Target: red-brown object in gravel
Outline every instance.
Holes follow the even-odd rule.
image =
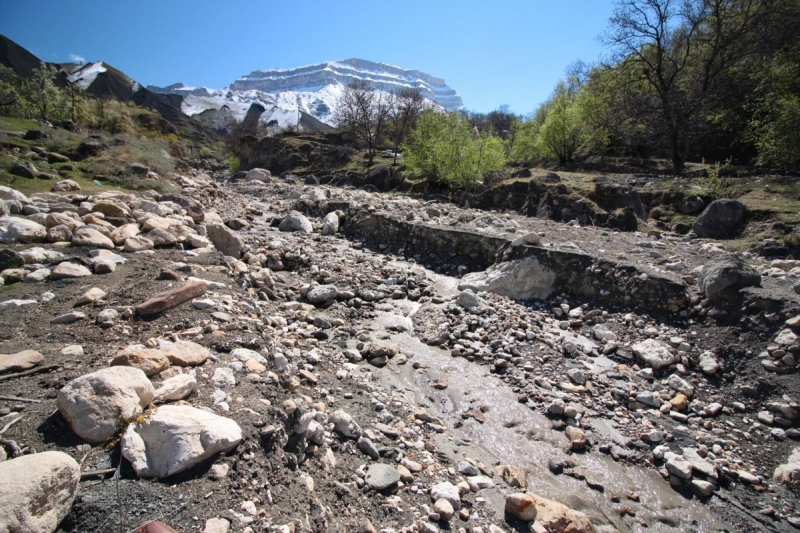
[[[157,314],[177,306],[191,299],[196,298],[202,295],[206,292],[207,285],[202,281],[188,283],[183,287],[160,293],[135,307],[136,314],[143,316]]]
[[[163,523],[158,521],[152,521],[143,525],[136,529],[135,533],[178,533],[177,531]]]

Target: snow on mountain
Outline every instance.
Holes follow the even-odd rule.
[[[239,120],[243,119],[252,103],[258,103],[266,109],[260,120],[267,122],[275,121],[279,127],[295,126],[299,118],[298,109],[332,126],[337,104],[346,86],[354,80],[363,80],[376,90],[390,92],[406,88],[420,88],[424,98],[439,107],[449,110],[463,109],[461,97],[442,80],[415,70],[407,70],[391,65],[355,59],[334,61],[291,69],[275,69],[263,71],[255,71],[237,80],[227,88],[218,90],[192,87],[179,83],[162,88],[147,86],[152,92],[183,95],[182,111],[191,117],[207,111],[227,109],[233,117]]]
[[[68,76],[69,81],[77,84],[82,90],[87,90],[92,83],[94,82],[98,75],[107,71],[102,62],[97,62],[95,63],[89,63],[76,70]]]

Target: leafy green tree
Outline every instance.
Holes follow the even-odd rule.
[[[540,129],[537,141],[541,152],[545,155],[558,160],[559,164],[563,166],[572,161],[574,155],[583,139],[583,125],[578,107],[575,102],[577,95],[577,87],[573,84],[561,81],[557,86],[550,100],[545,105],[546,115]]]
[[[0,64],[0,109],[3,109],[7,113],[13,107],[18,104],[19,98],[18,90],[19,80],[14,71],[10,68]]]
[[[418,171],[434,183],[453,189],[464,189],[471,190],[487,173],[500,169],[505,163],[504,142],[490,132],[481,132],[471,126],[468,119],[455,112],[444,114],[426,110],[422,115],[403,150],[405,161],[409,168]]]
[[[61,118],[66,107],[64,93],[54,84],[58,71],[53,65],[43,64],[32,71],[32,75],[21,84],[21,94],[25,107],[31,115],[42,120],[48,120],[54,118]]]

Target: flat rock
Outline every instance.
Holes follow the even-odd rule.
[[[195,377],[189,374],[179,374],[163,381],[158,389],[155,390],[155,396],[154,401],[158,402],[173,401],[180,400],[188,396],[195,390],[197,383]]]
[[[43,360],[43,356],[40,352],[32,350],[24,350],[13,354],[0,354],[0,373],[28,370],[40,364]]]
[[[166,369],[170,366],[170,362],[162,350],[143,348],[135,346],[127,347],[110,361],[111,366],[128,366],[142,370],[148,377],[159,373]]]
[[[152,401],[155,392],[153,386],[143,371],[132,367],[121,366],[102,369],[76,378],[63,387],[57,394],[57,403],[59,411],[76,434],[90,443],[100,443],[114,436],[125,421],[132,420],[141,413],[144,407]]]
[[[53,533],[70,511],[73,502],[77,494],[80,480],[80,466],[71,456],[59,451],[46,451],[40,453],[25,455],[0,463],[0,531],[20,533]]]
[[[80,297],[75,301],[74,305],[78,306],[97,302],[101,300],[105,297],[107,293],[103,290],[97,287],[93,287],[88,290]]]
[[[22,243],[45,242],[47,233],[46,227],[33,221],[24,218],[9,216],[2,216],[0,219],[0,243],[14,243],[18,242]]]
[[[374,490],[383,490],[399,482],[400,480],[400,473],[394,466],[383,464],[372,464],[369,468],[366,474],[365,481],[368,486]]]
[[[226,256],[230,256],[238,259],[241,256],[244,244],[240,237],[222,223],[206,223],[207,237],[216,248]]]
[[[73,233],[72,243],[76,246],[82,246],[95,247],[109,250],[114,248],[114,244],[112,240],[101,232],[95,229],[87,227],[81,227],[76,229]]]
[[[180,340],[172,343],[161,346],[161,350],[172,364],[178,366],[196,366],[204,363],[210,355],[210,351],[204,347],[196,343],[189,341]]]
[[[70,324],[86,317],[85,313],[79,312],[71,312],[56,317],[51,320],[49,324],[59,325]]]
[[[68,262],[62,262],[54,268],[50,276],[53,280],[74,278],[87,277],[92,275],[92,272],[84,266]]]
[[[230,419],[216,415],[207,411],[184,405],[166,405],[159,408],[143,421],[130,424],[121,439],[122,454],[130,462],[138,476],[162,478],[181,472],[219,453],[225,453],[234,448],[242,439],[241,430],[237,423]]]

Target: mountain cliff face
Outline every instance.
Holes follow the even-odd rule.
[[[342,61],[334,61],[287,70],[279,69],[264,71],[255,71],[233,83],[229,89],[241,91],[255,90],[271,93],[277,93],[289,91],[300,92],[313,92],[324,86],[337,83],[346,86],[355,80],[365,80],[374,88],[388,92],[406,88],[421,88],[423,97],[434,102],[447,110],[455,110],[464,107],[461,97],[452,89],[446,85],[443,79],[434,77],[416,70],[405,70],[395,66],[358,59],[350,59]]]
[[[415,70],[406,70],[399,67],[357,59],[350,59],[342,61],[334,61],[291,69],[277,69],[253,72],[235,81],[227,88],[219,90],[192,87],[179,83],[164,87],[147,86],[151,92],[183,96],[182,111],[190,116],[201,115],[206,118],[222,112],[239,120],[243,120],[252,104],[263,106],[266,111],[262,115],[261,120],[281,127],[294,126],[303,114],[309,115],[328,125],[333,125],[337,103],[347,85],[356,80],[363,80],[376,90],[391,92],[406,88],[420,88],[424,98],[436,105],[447,110],[455,110],[463,108],[461,97],[441,79]]]

